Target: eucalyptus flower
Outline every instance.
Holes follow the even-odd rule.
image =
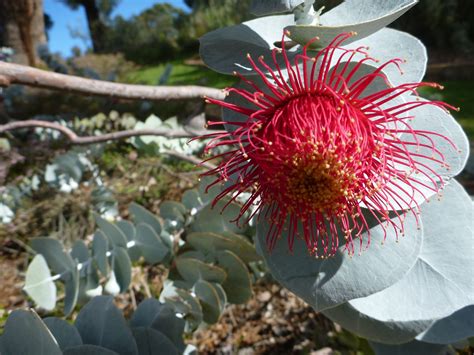
[[[264,17],[212,32],[201,39],[201,54],[206,64],[216,71],[229,74],[233,72],[242,80],[228,90],[225,101],[208,100],[223,107],[223,123],[228,133],[214,136],[208,147],[209,153],[219,147],[219,166],[208,174],[214,176],[214,185],[225,183],[216,201],[228,197],[230,201],[251,192],[238,217],[243,218],[252,209],[257,230],[255,242],[274,278],[320,312],[350,331],[369,340],[376,354],[429,353],[445,350],[444,346],[474,336],[472,320],[474,301],[474,237],[473,233],[474,207],[471,198],[453,178],[464,169],[469,153],[469,143],[465,134],[450,112],[456,108],[442,102],[424,100],[416,90],[424,85],[442,89],[438,84],[422,82],[427,64],[426,48],[412,35],[384,27],[414,5],[416,1],[394,1],[349,0],[327,13],[314,10],[306,0],[254,0],[258,14],[293,10],[295,14]],[[288,38],[281,38],[282,29]]]

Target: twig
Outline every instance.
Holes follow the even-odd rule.
[[[56,73],[21,65],[3,62],[0,61],[0,86],[8,86],[14,84],[19,84],[50,89],[93,95],[135,100],[151,100],[155,101],[160,100],[185,99],[199,99],[205,96],[218,99],[223,99],[225,95],[223,91],[218,89],[199,86],[155,86],[124,84],[83,78],[81,77]]]
[[[0,126],[0,134],[9,131],[27,128],[45,128],[58,131],[65,135],[71,144],[78,145],[86,145],[100,143],[113,140],[117,140],[140,136],[145,136],[149,135],[158,136],[162,136],[168,138],[190,138],[211,133],[219,133],[219,131],[212,131],[212,132],[204,130],[199,132],[189,132],[183,129],[150,129],[128,130],[116,132],[95,136],[78,136],[74,131],[63,125],[58,123],[39,120],[26,120],[22,121],[15,121]]]
[[[184,160],[189,162],[206,168],[210,170],[214,169],[217,167],[213,164],[208,162],[204,162],[200,159],[194,156],[181,153],[180,153],[176,151],[166,150],[161,152],[164,154],[169,155],[175,157],[179,159]]]
[[[116,132],[95,136],[79,136],[72,130],[58,123],[38,120],[27,120],[23,121],[15,121],[4,125],[0,125],[0,134],[9,131],[27,128],[45,128],[55,130],[60,132],[66,136],[70,144],[77,145],[85,145],[101,143],[109,141],[124,139],[139,136],[161,136],[169,138],[191,138],[200,135],[208,134],[211,131],[189,132],[183,129],[151,129],[129,130]],[[170,150],[165,150],[161,153],[178,158],[209,169],[214,169],[216,165],[206,162],[202,162],[199,158]],[[219,131],[212,131],[212,133],[219,133]]]

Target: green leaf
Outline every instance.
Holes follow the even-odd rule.
[[[83,345],[82,340],[78,331],[77,328],[70,324],[66,321],[55,317],[44,318],[43,321],[53,335],[59,346],[62,351],[68,348]]]
[[[217,323],[220,317],[222,307],[218,292],[214,286],[210,283],[203,280],[201,280],[196,283],[194,287],[194,291],[196,295],[200,301],[202,307],[203,313],[203,319],[206,323],[211,324]]]
[[[133,202],[129,207],[129,211],[133,216],[136,224],[143,223],[150,225],[153,228],[157,235],[161,235],[162,227],[160,222],[155,215],[150,212],[140,205]]]
[[[136,341],[138,349],[140,355],[154,355],[158,353],[163,354],[182,354],[176,347],[165,335],[158,331],[152,328],[139,327],[132,329],[134,337]]]
[[[127,248],[127,240],[124,234],[117,225],[111,223],[97,215],[96,214],[95,219],[97,224],[100,229],[109,240],[112,245],[124,248]]]
[[[216,266],[210,265],[196,259],[184,258],[178,258],[175,260],[177,269],[183,278],[187,281],[194,283],[200,280],[206,280],[206,281],[222,283],[227,277],[226,272],[222,269]]]
[[[140,223],[136,228],[136,240],[137,246],[147,262],[151,264],[161,263],[169,253],[169,249],[164,244],[156,233],[148,224]]]
[[[95,298],[82,308],[75,321],[75,325],[79,332],[84,343],[103,347],[114,351],[120,354],[138,354],[138,349],[132,334],[120,310],[114,305],[112,296],[100,296]]]
[[[327,316],[347,329],[363,337],[378,342],[390,344],[398,344],[409,341],[428,328],[435,320],[447,317],[456,311],[474,303],[474,287],[471,274],[459,270],[474,270],[474,258],[472,253],[459,253],[472,243],[472,227],[473,215],[472,202],[469,196],[455,180],[444,188],[442,200],[422,204],[420,217],[424,227],[423,246],[414,266],[403,278],[388,288],[370,296],[353,300],[344,305],[322,312]]]
[[[105,235],[99,229],[94,235],[92,245],[92,254],[94,259],[98,266],[99,270],[103,276],[107,276],[109,272],[109,267],[107,259],[107,252],[109,248],[107,239]]]
[[[28,266],[26,273],[25,284],[24,290],[25,290],[38,306],[48,311],[52,311],[55,307],[56,303],[56,296],[57,292],[55,283],[53,281],[46,261],[42,255],[38,253]]]
[[[256,254],[255,247],[246,239],[248,238],[232,233],[223,233],[219,234],[206,232],[208,233],[192,233],[187,236],[187,242],[194,248],[206,254],[210,254],[217,255],[219,251],[226,250],[231,251],[240,257],[246,263],[260,260],[260,257]]]
[[[55,355],[61,355],[62,353],[53,336],[46,326],[34,311],[15,310],[11,313],[6,322],[3,334],[0,340],[0,353],[5,355],[16,354]]]
[[[380,224],[370,229],[371,243],[368,249],[361,254],[350,257],[344,249],[343,244],[335,256],[327,259],[317,259],[308,252],[305,241],[299,238],[295,238],[293,253],[288,250],[287,234],[283,233],[282,237],[278,240],[274,249],[270,252],[264,243],[270,226],[265,219],[261,218],[257,226],[256,248],[261,250],[264,258],[272,274],[276,280],[310,304],[317,312],[343,303],[349,300],[370,295],[389,287],[406,275],[416,262],[421,250],[423,238],[413,215],[408,214],[404,224],[406,236],[396,242],[395,230],[389,228],[383,245],[381,244],[384,239],[384,231]],[[367,233],[361,236],[367,242]]]
[[[251,278],[245,263],[236,255],[230,251],[223,251],[218,254],[218,265],[224,268],[228,276],[222,285],[227,295],[227,299],[230,303],[237,304],[244,304],[252,297],[252,289]]]

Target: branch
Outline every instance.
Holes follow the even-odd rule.
[[[72,130],[58,123],[36,120],[27,120],[23,121],[15,121],[4,125],[0,125],[0,134],[14,130],[28,128],[45,128],[55,130],[60,132],[66,136],[70,144],[77,145],[85,145],[101,143],[108,141],[124,139],[139,136],[162,136],[168,138],[190,138],[211,133],[219,133],[219,131],[211,131],[189,132],[183,129],[178,129],[174,130],[168,129],[151,129],[129,130],[122,131],[96,136],[79,136]],[[190,162],[194,164],[199,164],[204,167],[210,169],[216,168],[213,164],[206,162],[203,163],[199,158],[174,151],[166,150],[161,153],[168,155]]]
[[[46,71],[26,66],[3,62],[0,61],[0,86],[8,86],[14,84],[19,84],[56,90],[73,92],[77,93],[134,100],[149,100],[153,101],[179,99],[199,99],[204,97],[204,96],[217,99],[224,99],[225,97],[223,90],[199,86],[156,86],[138,85],[114,83],[105,81],[82,78],[77,76],[67,75]]]
[[[176,151],[168,150],[161,152],[179,159],[187,161],[196,165],[198,165],[206,168],[210,170],[214,169],[217,167],[213,164],[208,162],[204,162],[200,159],[196,157],[191,155],[187,155]]]

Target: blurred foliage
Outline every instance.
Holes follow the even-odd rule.
[[[106,36],[106,51],[114,53],[118,51],[124,53],[126,58],[140,64],[150,64],[175,58],[196,54],[198,47],[198,38],[207,32],[217,28],[232,25],[246,20],[251,17],[248,11],[250,0],[209,0],[193,6],[193,11],[189,14],[169,4],[158,4],[129,19],[118,16],[110,22]]]
[[[71,58],[69,62],[74,68],[76,73],[85,77],[89,76],[93,73],[99,78],[105,79],[111,81],[119,80],[132,71],[136,69],[136,66],[131,62],[126,60],[122,53],[110,54],[96,54],[88,53],[81,56]]]
[[[474,88],[474,81],[449,81],[440,83],[446,88],[442,91],[432,88],[423,88],[419,91],[421,95],[431,100],[439,100],[444,101],[454,106],[460,108],[460,112],[452,112],[453,115],[463,127],[470,140],[474,142],[474,102],[473,98]]]
[[[187,33],[193,38],[198,38],[210,31],[221,27],[230,26],[251,19],[252,17],[249,11],[251,0],[195,0],[193,3],[193,11],[187,24]]]
[[[474,48],[474,24],[472,21],[472,14],[474,14],[474,2],[471,0],[420,0],[419,4],[410,10],[409,15],[400,17],[392,26],[412,34],[420,38],[429,49],[434,50],[448,50],[460,54],[471,53]]]
[[[175,57],[179,54],[181,46],[180,40],[183,35],[181,31],[187,19],[185,12],[168,4],[156,4],[151,8],[128,20],[118,16],[111,22],[106,37],[106,51],[113,52],[122,52],[127,59],[140,63],[152,63]]]

